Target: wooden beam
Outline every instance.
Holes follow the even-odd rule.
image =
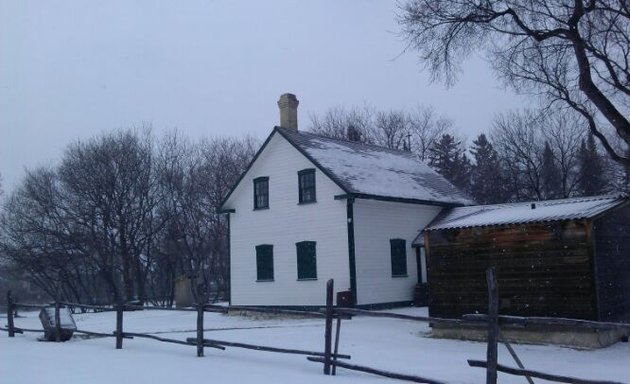
[[[487,348],[487,361],[486,384],[497,384],[498,348],[498,332],[499,334],[498,317],[499,301],[495,267],[487,268],[486,277],[488,288],[488,325]]]
[[[196,342],[192,342],[174,339],[158,337],[153,335],[138,333],[125,332],[124,335],[126,336],[151,339],[162,342],[178,344],[182,345],[195,346],[197,345]],[[225,350],[225,348],[217,345],[205,345],[217,349]]]
[[[519,376],[528,376],[541,379],[563,383],[578,384],[623,384],[625,383],[611,381],[589,380],[576,378],[572,377],[549,374],[531,370],[518,369],[505,366],[499,364],[497,367],[497,371]],[[468,360],[468,365],[472,367],[487,368],[487,362],[475,360]]]
[[[509,342],[505,340],[502,340],[502,342],[506,347],[508,351],[520,369],[524,370],[525,368],[522,362]],[[526,375],[525,374],[526,380],[527,380],[529,384],[534,384],[534,382],[531,377],[532,376]]]
[[[323,370],[325,375],[331,375],[331,362],[332,332],[333,310],[333,299],[334,283],[333,279],[328,279],[326,286],[326,305],[325,336],[324,355],[325,361]]]
[[[197,357],[203,357],[204,355],[204,315],[204,305],[201,303],[197,303],[197,319],[196,323],[197,327],[197,338],[196,342],[197,348]]]
[[[418,376],[402,374],[381,370],[369,367],[356,365],[343,362],[339,361],[334,361],[333,364],[340,367],[351,370],[357,371],[364,372],[376,375],[395,379],[409,381],[418,383],[435,384],[444,384],[444,382],[439,381]],[[308,356],[307,359],[314,362],[325,363],[325,358],[312,357]]]
[[[244,343],[223,341],[222,340],[208,339],[204,339],[204,345],[209,346],[215,345],[231,347],[248,349],[260,351],[280,353],[293,354],[324,357],[324,353],[311,351],[281,348],[248,344]],[[333,355],[333,356],[340,359],[350,359],[352,356],[341,354]],[[196,342],[196,338],[188,338],[185,340],[192,342]]]
[[[360,315],[369,317],[390,318],[423,322],[450,325],[461,325],[465,323],[462,320],[452,319],[437,318],[422,316],[415,316],[386,312],[377,312],[353,308],[337,307],[335,309],[335,313],[343,315]]]
[[[15,333],[14,318],[13,319],[14,311],[14,306],[12,294],[11,290],[10,289],[7,293],[7,308],[8,330],[8,336],[11,337],[15,337]]]
[[[122,349],[123,343],[123,316],[124,306],[123,304],[120,300],[116,308],[116,349]]]

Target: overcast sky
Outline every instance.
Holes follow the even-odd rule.
[[[24,174],[24,169],[57,163],[69,142],[91,137],[107,131],[150,123],[157,134],[175,128],[192,138],[220,135],[251,135],[263,139],[278,122],[277,99],[281,93],[294,92],[300,101],[299,114],[300,128],[308,128],[310,115],[322,113],[330,107],[370,104],[380,109],[412,108],[417,105],[431,105],[440,113],[454,119],[456,127],[470,139],[482,131],[487,131],[495,113],[519,106],[520,99],[501,88],[482,58],[467,62],[459,83],[448,90],[443,84],[431,84],[413,52],[401,54],[406,46],[397,34],[395,2],[382,0],[323,0],[319,1],[277,0],[189,0],[185,1],[127,0],[0,0],[0,166],[5,192],[17,184]]]

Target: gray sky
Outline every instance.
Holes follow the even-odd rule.
[[[58,161],[68,143],[114,129],[150,123],[158,135],[165,130],[176,128],[193,139],[206,136],[250,134],[262,140],[278,122],[277,99],[284,92],[294,92],[300,101],[299,116],[301,129],[309,125],[309,115],[321,113],[331,107],[369,104],[381,109],[411,108],[417,105],[431,105],[440,113],[454,119],[457,128],[469,138],[488,129],[495,113],[519,106],[521,99],[501,89],[484,61],[476,59],[467,63],[459,83],[448,90],[441,84],[430,84],[428,74],[423,72],[413,51],[400,55],[406,44],[396,35],[395,2],[380,0],[332,0],[310,1],[284,0],[253,1],[235,0],[189,0],[185,1],[127,0],[0,0],[0,166],[5,192],[15,186],[24,174],[24,169],[53,164]]]

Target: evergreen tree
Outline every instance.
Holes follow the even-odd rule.
[[[501,165],[499,161],[497,153],[487,138],[485,134],[480,134],[474,141],[470,151],[473,156],[474,163],[471,167],[470,178],[470,191],[475,201],[479,204],[488,204],[499,203],[505,201],[505,187],[504,178]]]
[[[596,143],[593,135],[589,134],[585,142],[583,139],[578,155],[579,167],[579,182],[578,189],[580,194],[584,196],[590,196],[604,193],[607,186],[605,171],[605,160],[598,152]]]
[[[546,140],[543,152],[541,168],[541,186],[542,198],[551,199],[562,197],[561,177],[561,173],[556,161],[554,154],[549,144]]]
[[[433,167],[436,171],[461,190],[467,192],[470,190],[470,162],[465,154],[460,141],[457,141],[454,136],[448,134],[444,134],[439,141],[435,142],[429,150],[429,165]]]

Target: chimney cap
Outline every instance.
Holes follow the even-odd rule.
[[[299,103],[299,102],[295,94],[289,93],[285,93],[280,96],[280,97],[278,101],[278,106],[281,107],[283,106],[281,104],[287,103],[294,104],[296,108]]]

